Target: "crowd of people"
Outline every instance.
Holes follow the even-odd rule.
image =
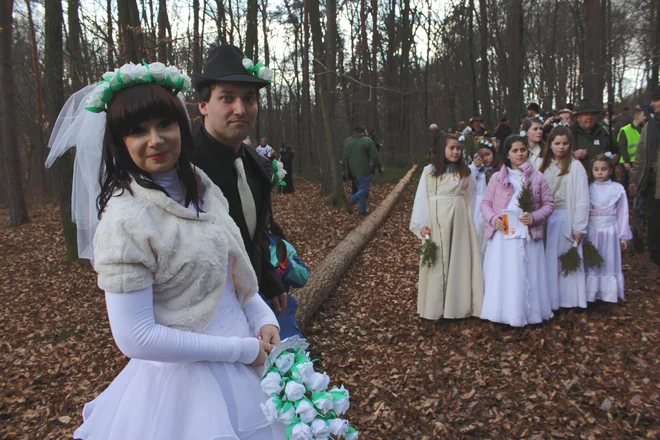
[[[660,91],[660,86],[652,91],[649,117],[641,107],[633,109],[631,120],[620,119],[614,124],[597,122],[600,110],[588,100],[582,100],[574,111],[566,108],[542,116],[538,104],[530,104],[516,134],[503,117],[491,138],[480,117],[473,117],[468,125],[454,134],[438,134],[437,124],[430,126],[435,141],[418,186],[409,229],[422,240],[421,251],[424,256],[429,248],[437,257],[430,263],[423,256],[420,265],[417,312],[424,319],[477,317],[514,326],[536,324],[553,317],[553,312],[561,308],[586,308],[588,303],[599,300],[614,303],[624,297],[624,277],[622,269],[622,254],[633,237],[629,221],[629,197],[639,206],[641,196],[646,200],[648,224],[647,244],[652,262],[660,266],[657,198],[660,194],[657,176],[660,141]],[[471,154],[464,146],[469,140],[476,145]]]

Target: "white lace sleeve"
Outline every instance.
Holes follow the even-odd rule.
[[[277,320],[272,310],[261,297],[260,295],[255,295],[247,301],[244,307],[244,312],[249,322],[253,327],[258,332],[264,325],[273,325],[280,328]]]
[[[106,292],[106,304],[113,337],[119,349],[130,358],[164,362],[181,363],[205,361],[251,363],[258,357],[259,341],[255,338],[224,337],[201,334],[171,328],[156,323],[153,310],[153,287],[149,287],[129,294]]]
[[[426,183],[428,170],[427,166],[423,171],[419,182],[414,202],[410,225],[410,231],[414,233],[417,237],[421,239],[420,229],[425,226],[429,227],[430,223],[429,206],[427,194],[427,187]]]

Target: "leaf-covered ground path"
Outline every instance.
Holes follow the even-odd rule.
[[[345,384],[352,392],[352,406],[348,417],[366,439],[507,438],[655,438],[660,435],[659,332],[660,293],[658,272],[645,257],[627,256],[627,299],[618,305],[596,304],[583,311],[562,311],[548,323],[524,329],[512,329],[474,319],[434,323],[421,321],[415,314],[417,269],[414,253],[417,241],[407,230],[415,183],[413,182],[367,249],[360,255],[308,330],[314,354],[336,383]],[[102,391],[127,363],[112,341],[103,300],[92,269],[79,264],[66,269],[57,207],[50,205],[30,211],[32,222],[19,228],[8,228],[7,211],[0,212],[0,396],[0,439],[66,439],[80,422],[81,406]],[[361,219],[325,205],[316,186],[300,183],[294,196],[274,196],[274,213],[301,255],[312,269]],[[369,206],[374,207],[393,186],[374,186]]]

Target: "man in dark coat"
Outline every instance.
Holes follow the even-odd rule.
[[[229,213],[239,228],[258,281],[260,293],[270,300],[276,313],[280,315],[287,307],[287,296],[276,269],[271,265],[267,227],[271,211],[271,181],[256,151],[242,142],[253,129],[258,114],[258,90],[268,85],[272,72],[260,70],[258,74],[248,71],[243,64],[244,55],[239,48],[231,45],[220,45],[211,51],[204,67],[203,73],[193,75],[192,81],[199,98],[198,107],[204,118],[204,122],[194,134],[194,163],[207,174],[212,181],[220,187],[229,204]]]
[[[577,122],[571,128],[575,157],[581,161],[587,171],[590,169],[591,162],[597,155],[609,152],[613,154],[613,162],[618,161],[618,147],[614,142],[610,142],[610,134],[604,127],[596,122],[596,118],[600,111],[592,102],[584,98],[579,104],[575,114],[577,118]]]

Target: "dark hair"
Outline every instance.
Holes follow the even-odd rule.
[[[570,147],[569,152],[564,157],[559,160],[560,175],[568,174],[573,157],[573,141],[570,129],[564,126],[558,126],[553,128],[548,137],[548,145],[544,153],[542,164],[539,171],[543,172],[548,168],[554,155],[551,147],[552,143],[557,136],[567,136]]]
[[[500,123],[496,129],[495,133],[495,137],[502,146],[507,137],[511,135],[513,132],[512,127],[507,123]]]
[[[524,138],[518,135],[511,135],[506,138],[504,143],[500,149],[504,163],[507,167],[511,168],[511,162],[509,158],[508,159],[508,154],[512,147],[514,143],[518,142],[522,142],[526,148],[528,148],[527,144]]]
[[[184,189],[186,206],[193,204],[199,208],[199,193],[194,168],[189,159],[192,154],[193,142],[186,112],[180,100],[170,91],[156,84],[141,84],[123,90],[116,94],[107,111],[107,120],[103,142],[102,161],[99,173],[99,180],[101,191],[97,198],[98,216],[99,220],[109,200],[117,190],[127,190],[132,194],[129,186],[132,178],[139,185],[145,188],[157,190],[169,195],[162,187],[153,182],[151,174],[139,168],[131,158],[124,141],[126,136],[143,122],[152,118],[160,118],[172,121],[179,125],[181,136],[181,150],[177,163],[178,175]]]
[[[365,126],[359,125],[355,127],[355,133],[360,133],[360,134],[365,132],[366,130]]]
[[[609,167],[611,172],[610,179],[615,182],[617,181],[616,177],[614,164],[613,161],[604,154],[600,154],[595,157],[591,162],[591,166],[589,170],[589,182],[592,183],[595,179],[593,175],[593,167],[596,162],[603,162],[607,163]]]
[[[522,126],[521,124],[521,129],[526,132],[531,128],[533,123],[537,123],[543,126],[543,122],[537,117],[526,117],[523,121]]]
[[[633,111],[633,117],[639,114],[640,113],[644,113],[644,110],[640,108],[634,108]]]
[[[527,110],[531,110],[536,112],[539,113],[540,113],[540,106],[536,103],[531,103],[527,106]]]
[[[211,97],[212,91],[217,83],[211,82],[201,83],[197,88],[196,91],[198,102],[209,102]]]
[[[448,135],[441,136],[438,143],[433,148],[433,153],[431,163],[434,168],[432,175],[435,177],[441,177],[445,172],[447,166],[451,163],[446,158],[445,153],[445,149],[449,140],[454,140],[460,143],[455,135],[446,134]],[[456,173],[462,178],[469,176],[471,172],[469,168],[465,163],[462,154],[454,165],[455,169],[454,173]]]
[[[492,153],[493,157],[493,162],[491,166],[494,170],[498,170],[501,166],[502,163],[501,156],[498,150],[493,146],[489,146],[482,144],[477,144],[477,153],[482,149],[487,149]]]

